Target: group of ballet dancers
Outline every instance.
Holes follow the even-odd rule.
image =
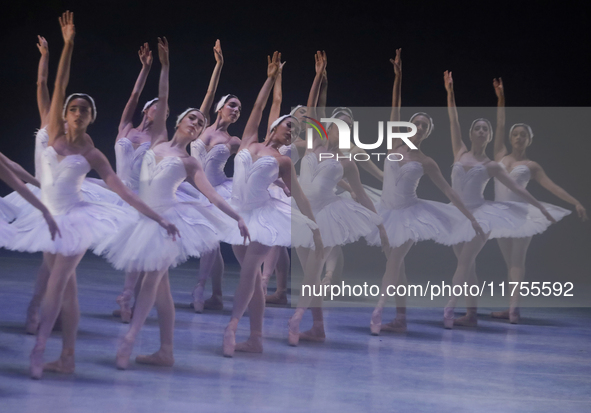
[[[525,273],[525,258],[531,238],[571,211],[535,200],[525,188],[532,179],[561,199],[573,205],[582,221],[588,219],[583,205],[548,178],[540,165],[527,159],[526,148],[532,143],[533,131],[527,124],[514,124],[509,131],[510,150],[505,145],[504,87],[500,78],[493,81],[498,101],[496,130],[486,118],[473,121],[469,132],[470,148],[462,141],[451,72],[444,72],[454,160],[450,187],[435,161],[421,152],[421,144],[435,130],[432,118],[423,111],[410,117],[418,132],[409,140],[419,149],[411,151],[403,142],[388,152],[403,154],[402,162],[385,161],[383,171],[371,161],[358,164],[384,184],[381,191],[361,184],[357,163],[338,148],[339,130],[331,124],[324,139],[314,131],[313,148],[307,148],[304,117],[326,118],[327,84],[326,53],[315,54],[315,75],[306,104],[280,117],[283,65],[280,52],[268,57],[266,79],[257,97],[241,138],[231,135],[227,129],[241,117],[241,101],[234,95],[224,95],[216,105],[212,123],[209,119],[224,61],[219,41],[214,45],[215,68],[200,108],[189,108],[178,116],[171,140],[166,127],[169,93],[169,48],[166,38],[158,39],[158,56],[161,66],[158,95],[143,106],[141,124],[131,123],[154,59],[147,43],[138,50],[142,68],[122,115],[115,144],[116,174],[86,132],[98,115],[93,98],[79,92],[66,97],[75,33],[73,12],[65,12],[59,19],[64,42],[51,98],[47,87],[49,54],[46,40],[39,36],[38,105],[42,123],[35,141],[35,177],[0,153],[0,177],[16,191],[0,200],[0,246],[12,250],[44,253],[27,313],[26,330],[37,338],[30,356],[30,377],[40,379],[44,371],[74,373],[74,350],[80,314],[77,295],[76,268],[88,248],[105,257],[116,268],[125,271],[125,281],[115,314],[131,326],[118,345],[116,368],[128,369],[136,338],[154,304],[158,312],[161,346],[153,355],[138,355],[135,362],[172,367],[175,310],[167,270],[192,256],[200,257],[199,275],[192,302],[195,311],[223,308],[221,282],[224,266],[219,242],[231,244],[240,266],[240,277],[234,298],[231,319],[223,334],[223,356],[232,357],[235,351],[263,352],[262,328],[265,302],[287,304],[286,280],[290,264],[287,248],[295,247],[304,271],[304,285],[330,284],[343,267],[342,246],[364,238],[370,245],[381,246],[387,261],[381,289],[408,283],[403,259],[417,241],[430,240],[452,246],[458,261],[452,285],[477,284],[475,258],[488,239],[497,238],[512,281],[522,281]],[[321,297],[301,296],[288,323],[288,344],[295,346],[302,340],[322,342],[325,338]],[[407,330],[405,297],[396,297],[396,316],[390,323],[381,323],[387,296],[380,298],[370,320],[370,332],[376,336],[382,331],[403,332]],[[453,317],[458,297],[451,297],[444,310],[443,327],[477,326],[477,298],[466,296],[467,312],[460,318]],[[402,67],[400,48],[391,62],[394,70],[391,122],[400,120]],[[44,346],[59,316],[64,344],[58,361],[43,363]],[[448,204],[416,198],[416,187],[424,174],[451,200]],[[246,342],[236,343],[237,324],[248,307],[251,333]],[[508,310],[491,314],[519,323],[519,295],[513,295]],[[271,91],[273,95],[266,136],[259,143],[258,128]],[[354,117],[351,110],[340,106],[330,115],[352,126]],[[307,308],[311,308],[313,327],[304,333],[298,329]],[[495,202],[483,199],[484,186],[495,177]],[[277,277],[277,292],[266,296],[267,283],[274,272]],[[233,178],[225,176],[224,166],[231,155],[235,154]],[[203,299],[207,278],[212,278],[212,298]],[[484,153],[494,135],[494,161]],[[102,179],[85,178],[92,168]],[[352,144],[350,154],[365,152]],[[320,153],[336,155],[319,161]],[[299,178],[293,166],[301,161]]]

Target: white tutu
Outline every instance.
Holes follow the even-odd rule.
[[[14,238],[16,234],[16,229],[5,221],[0,219],[0,247],[8,247],[14,242]]]
[[[15,206],[3,198],[0,198],[0,220],[8,223],[12,222],[19,214],[19,209]]]

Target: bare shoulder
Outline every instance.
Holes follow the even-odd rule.
[[[201,169],[201,166],[197,159],[191,156],[183,156],[185,157],[180,157],[180,158],[184,165],[188,175],[194,175],[194,173],[200,169]]]
[[[438,165],[431,157],[424,155],[423,155],[421,159],[419,161],[422,165],[425,172],[427,172],[427,173],[439,170],[439,166]]]
[[[487,169],[489,173],[489,175],[494,175],[498,173],[503,170],[503,169],[499,163],[493,160],[491,160],[485,164],[485,166]]]

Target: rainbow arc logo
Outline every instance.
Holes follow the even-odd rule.
[[[307,124],[314,128],[317,132],[319,135],[321,139],[325,139],[328,140],[327,132],[321,123],[315,119],[307,116],[303,116],[304,118],[309,119],[315,123],[313,123],[305,121],[302,122],[306,124]]]

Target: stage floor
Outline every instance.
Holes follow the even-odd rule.
[[[265,311],[264,354],[237,354],[231,359],[222,357],[221,347],[223,331],[230,317],[231,301],[237,279],[237,267],[228,267],[224,283],[226,311],[196,314],[189,308],[190,294],[195,283],[198,261],[190,261],[171,272],[171,283],[176,306],[175,353],[176,365],[171,368],[158,368],[134,364],[126,371],[115,370],[114,361],[118,340],[129,327],[110,315],[123,282],[123,274],[114,270],[103,260],[87,254],[78,268],[78,281],[81,316],[76,355],[76,374],[68,376],[46,373],[40,382],[28,377],[28,358],[35,338],[24,333],[25,314],[40,256],[1,251],[0,259],[0,412],[80,413],[85,412],[276,412],[504,412],[582,412],[591,410],[591,309],[522,309],[523,324],[513,325],[489,318],[490,309],[480,308],[479,328],[442,329],[442,309],[409,309],[409,332],[401,335],[384,333],[376,338],[369,334],[370,308],[332,308],[324,315],[328,341],[323,344],[302,343],[296,348],[287,346],[287,321],[294,311],[290,308],[270,307]],[[134,355],[155,352],[159,345],[158,327],[154,309],[136,343]],[[58,357],[61,346],[60,333],[54,333],[47,346],[46,362]],[[246,316],[240,323],[237,338],[241,342],[248,334],[248,320]],[[310,328],[311,320],[308,312],[301,329]],[[384,319],[394,314],[394,309],[386,309]]]

